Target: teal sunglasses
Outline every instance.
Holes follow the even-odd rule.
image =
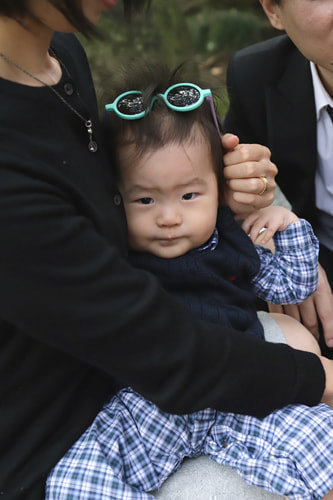
[[[173,110],[179,112],[185,112],[193,110],[199,107],[205,99],[209,100],[212,116],[219,135],[221,134],[217,119],[213,101],[212,93],[210,89],[202,89],[197,85],[190,83],[181,83],[170,86],[163,94],[160,93],[152,99],[150,106],[145,110],[141,91],[136,90],[124,92],[111,103],[105,106],[106,111],[111,112],[115,112],[120,118],[128,120],[136,120],[144,117],[150,110],[157,98],[161,98],[168,107]]]

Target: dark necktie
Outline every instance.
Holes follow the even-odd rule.
[[[333,109],[329,104],[326,108],[327,111],[333,123]]]

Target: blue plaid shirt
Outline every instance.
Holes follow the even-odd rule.
[[[318,282],[318,262],[319,244],[310,224],[304,218],[290,225],[283,231],[274,234],[275,254],[266,248],[259,245],[255,245],[260,261],[260,270],[252,282],[257,296],[266,301],[276,304],[300,304],[317,290]],[[216,228],[208,243],[198,250],[215,249],[217,245],[219,236]]]

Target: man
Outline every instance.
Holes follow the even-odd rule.
[[[236,133],[242,142],[264,144],[270,148],[273,161],[280,170],[276,180],[298,216],[308,219],[313,225],[320,242],[320,261],[325,271],[320,268],[320,280],[317,292],[297,309],[295,305],[285,311],[298,318],[317,336],[318,334],[317,313],[321,321],[327,347],[333,347],[333,312],[331,287],[333,283],[333,184],[330,172],[333,162],[333,113],[328,113],[327,106],[333,106],[333,2],[329,0],[317,2],[306,0],[259,0],[273,27],[280,30],[285,30],[286,34],[244,49],[234,54],[229,63],[227,84],[230,98],[230,107],[224,123],[224,131]]]

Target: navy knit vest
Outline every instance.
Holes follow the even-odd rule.
[[[163,287],[176,298],[186,304],[197,318],[231,327],[263,339],[263,328],[257,317],[255,303],[255,296],[251,282],[252,278],[258,273],[260,264],[258,255],[250,239],[234,220],[230,209],[224,207],[219,210],[217,224],[219,241],[215,250],[209,249],[199,251],[195,249],[182,256],[171,259],[163,259],[146,253],[130,252],[129,261],[135,266],[151,272],[158,277]]]

